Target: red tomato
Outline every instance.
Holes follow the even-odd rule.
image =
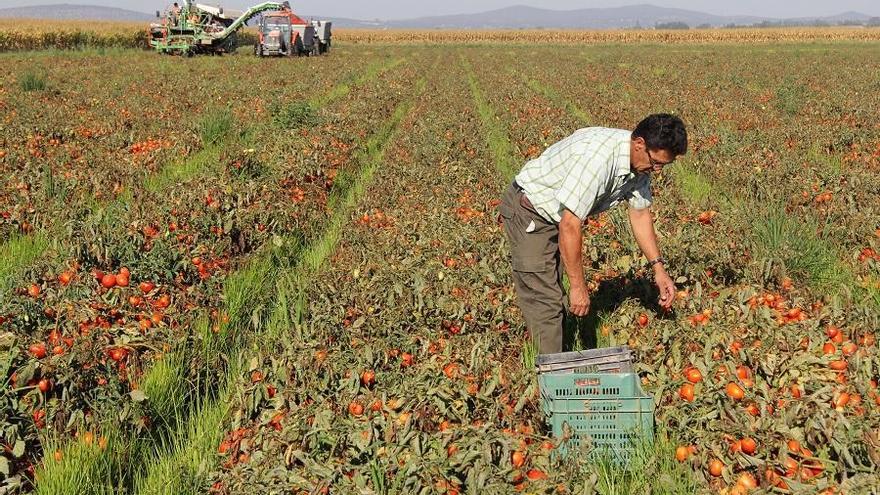
[[[101,279],[101,284],[104,288],[111,289],[117,285],[117,276],[113,274],[104,274]]]
[[[29,353],[34,357],[38,359],[44,358],[47,354],[46,346],[42,343],[36,343],[31,345],[28,349]]]

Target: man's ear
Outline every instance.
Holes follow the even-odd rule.
[[[645,149],[646,145],[645,139],[642,137],[638,137],[633,140],[636,146],[637,150],[642,151]]]

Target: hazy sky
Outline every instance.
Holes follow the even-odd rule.
[[[525,0],[449,0],[426,2],[416,2],[400,0],[337,0],[333,1],[301,0],[290,2],[295,10],[307,15],[328,15],[361,19],[396,19],[422,16],[477,12],[519,4],[555,9],[571,9],[597,7],[612,7],[647,3],[667,7],[682,8],[723,15],[755,15],[776,17],[825,16],[850,11],[858,11],[866,14],[880,16],[880,0],[775,0],[743,0],[723,2],[703,0],[545,0],[540,2]],[[5,7],[59,3],[70,3],[113,6],[145,12],[152,12],[171,3],[163,0],[0,0],[0,8]],[[203,0],[199,3],[216,4],[239,9],[258,3],[263,0]]]

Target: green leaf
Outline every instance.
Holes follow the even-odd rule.
[[[18,383],[26,383],[31,380],[34,376],[36,369],[37,365],[34,361],[26,365],[18,371]]]
[[[18,439],[15,444],[12,451],[12,455],[16,458],[20,458],[24,454],[26,446],[24,440]]]
[[[15,345],[16,340],[16,336],[11,332],[0,333],[0,349],[3,349],[5,351],[12,349]],[[5,358],[10,355],[4,352],[3,358]]]
[[[136,390],[132,390],[129,395],[135,402],[142,402],[146,400],[147,398],[146,394],[141,390],[137,389]]]
[[[2,475],[7,476],[11,473],[10,472],[8,461],[5,457],[1,456],[0,457],[0,474],[4,474]]]

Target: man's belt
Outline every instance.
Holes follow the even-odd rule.
[[[526,195],[522,187],[514,180],[513,185],[517,190],[520,194],[520,205],[532,212],[537,213],[536,209],[534,207]]]

